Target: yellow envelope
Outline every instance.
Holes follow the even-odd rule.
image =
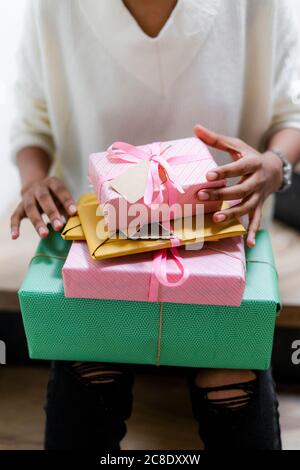
[[[83,231],[82,228],[80,220],[78,216],[72,216],[68,221],[61,234],[62,238],[67,241],[81,241],[85,240],[85,236]]]
[[[82,241],[86,240],[81,224],[78,214],[77,216],[70,217],[67,223],[62,232],[62,238],[67,241]],[[94,203],[97,201],[95,193],[88,193],[81,196],[78,202],[78,207],[84,204]]]
[[[91,257],[94,259],[106,259],[144,252],[153,251],[172,247],[172,240],[167,239],[153,240],[136,240],[117,238],[109,238],[109,233],[106,229],[104,219],[97,201],[93,202],[91,201],[85,204],[79,204],[78,209],[79,218],[82,225],[82,229],[86,239]],[[174,228],[174,234],[180,239],[180,245],[187,245],[199,243],[205,241],[213,241],[245,234],[247,230],[235,219],[223,224],[215,224],[212,220],[212,214],[206,214],[204,217],[204,227],[196,229],[195,225],[196,217],[192,218],[194,223],[178,229]]]

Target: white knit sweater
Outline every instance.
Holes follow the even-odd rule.
[[[17,115],[13,125],[11,139],[13,159],[21,148],[31,145],[38,145],[47,151],[59,164],[60,172],[75,197],[87,189],[87,160],[90,153],[104,150],[117,139],[136,144],[180,138],[192,135],[194,124],[200,123],[220,133],[240,137],[255,147],[259,146],[265,134],[276,127],[290,126],[300,128],[299,82],[294,81],[298,55],[298,31],[286,0],[179,0],[167,23],[157,38],[150,38],[142,31],[121,0],[31,0],[25,25],[19,60],[19,75],[16,88]]]

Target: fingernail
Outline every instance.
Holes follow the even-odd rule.
[[[69,207],[69,212],[72,216],[73,215],[77,213],[77,207],[73,204],[72,203]]]
[[[12,239],[14,239],[18,238],[18,231],[14,229],[13,231],[12,229],[11,235]]]
[[[207,180],[212,181],[213,181],[217,180],[219,176],[217,172],[211,171],[212,172],[208,172],[206,178],[207,176]]]
[[[55,230],[59,230],[61,229],[63,225],[61,220],[57,219],[53,221],[53,226]]]
[[[252,238],[248,238],[247,243],[250,248],[255,246],[256,242],[254,238],[250,237]]]
[[[206,201],[210,199],[210,194],[204,191],[200,191],[199,190],[198,195],[199,200],[204,201]]]
[[[46,227],[42,227],[38,229],[38,234],[39,232],[40,237],[44,237],[48,235],[49,234],[48,229],[44,228]]]
[[[214,220],[217,222],[224,222],[226,219],[226,215],[224,214],[217,214],[214,216]]]

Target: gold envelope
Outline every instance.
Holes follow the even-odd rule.
[[[63,239],[69,241],[83,241],[85,240],[85,236],[83,231],[82,228],[80,220],[78,216],[72,216],[68,221],[61,234]]]
[[[67,241],[84,241],[86,240],[81,224],[78,214],[77,216],[70,217],[67,222],[61,234],[63,239]],[[78,202],[78,207],[83,204],[94,203],[97,201],[96,197],[94,193],[88,193],[81,196]]]
[[[96,199],[90,198],[87,202],[81,201],[78,206],[79,219],[82,225],[81,238],[76,238],[82,240],[86,239],[92,259],[106,259],[144,252],[147,252],[172,247],[172,240],[167,239],[153,240],[135,240],[119,238],[109,238],[109,232],[106,230],[103,215],[99,209],[99,205]],[[215,224],[212,220],[212,214],[206,214],[204,217],[204,227],[200,229],[192,226],[184,225],[184,236],[182,227],[179,229],[174,228],[174,233],[180,240],[182,245],[187,245],[199,243],[205,241],[216,241],[220,239],[246,234],[246,232],[243,226],[236,220],[229,221],[225,224]],[[64,233],[67,232],[64,238],[68,239],[72,233],[71,226],[78,231],[78,218],[71,218],[65,228]]]

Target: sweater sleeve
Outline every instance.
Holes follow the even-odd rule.
[[[300,32],[295,18],[296,14],[289,0],[276,0],[274,28],[275,44],[274,52],[275,58],[275,68],[273,94],[273,110],[272,123],[266,137],[266,139],[279,130],[285,128],[295,128],[300,130],[300,80],[299,69],[300,49],[299,44]]]
[[[11,157],[15,162],[17,153],[24,148],[30,146],[37,146],[45,150],[52,160],[55,149],[50,120],[48,111],[43,72],[42,61],[42,56],[39,38],[38,24],[36,12],[37,5],[37,0],[30,0],[26,12],[22,37],[21,44],[17,57],[17,78],[14,89],[15,107],[16,113],[12,123],[10,137]]]

